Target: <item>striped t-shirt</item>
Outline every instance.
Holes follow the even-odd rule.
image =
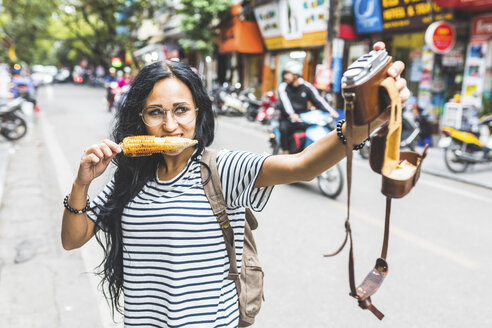
[[[227,279],[229,263],[222,233],[205,195],[202,183],[199,163],[190,160],[184,170],[170,181],[160,181],[157,177],[146,184],[135,198],[127,204],[122,215],[123,242],[124,310],[125,327],[237,327],[239,315],[237,295],[234,282]],[[273,187],[253,188],[266,156],[246,152],[224,151],[218,153],[217,163],[227,207],[227,213],[234,231],[238,270],[241,270],[244,234],[245,206],[257,211],[263,210]],[[113,183],[111,181],[94,200],[92,205],[103,204],[112,190]],[[96,213],[88,213],[91,219],[96,220]]]

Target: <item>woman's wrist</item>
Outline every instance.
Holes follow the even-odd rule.
[[[367,126],[352,126],[353,136],[353,150],[358,150],[362,148],[368,139],[368,134],[367,136],[368,131]],[[337,124],[336,130],[339,138],[343,144],[346,144],[346,128],[347,124],[346,124],[345,120],[340,120]]]
[[[72,187],[77,189],[77,191],[83,191],[87,192],[89,188],[90,184],[90,182],[88,183],[84,183],[79,180],[78,177],[74,180]]]

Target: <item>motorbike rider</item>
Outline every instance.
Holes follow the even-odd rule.
[[[13,97],[16,98],[21,96],[22,97],[36,105],[36,88],[32,79],[29,75],[23,75],[23,67],[19,64],[14,64],[11,70],[12,75],[11,80],[13,86],[11,90]],[[19,91],[19,86],[24,86],[27,90],[27,94],[21,94]]]
[[[114,100],[114,96],[111,91],[111,83],[113,82],[117,82],[116,70],[114,67],[110,67],[109,70],[109,74],[105,77],[104,81],[104,85],[106,89],[107,93],[107,98],[106,96],[108,103],[108,108],[110,103],[111,104],[112,104]]]
[[[131,68],[129,67],[125,67],[123,76],[117,80],[118,84],[118,87],[122,88],[123,86],[130,85],[133,83],[133,79],[131,73]]]
[[[296,61],[290,61],[285,64],[282,74],[284,80],[278,87],[277,91],[281,113],[279,120],[279,127],[281,134],[281,144],[284,154],[288,154],[292,140],[292,136],[295,130],[299,129],[301,120],[299,114],[309,111],[308,100],[318,109],[328,112],[333,118],[337,118],[338,114],[319,94],[313,85],[301,78],[302,72],[302,64]]]

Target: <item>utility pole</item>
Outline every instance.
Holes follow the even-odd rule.
[[[334,40],[338,38],[339,34],[340,14],[341,0],[329,0],[328,24],[327,33],[327,38],[324,51],[325,54],[323,64],[331,70],[333,80],[333,60],[333,48]],[[336,97],[334,97],[335,102],[333,104],[337,109],[337,104]]]

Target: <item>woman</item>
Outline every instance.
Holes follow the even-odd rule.
[[[195,325],[201,327],[238,327],[238,300],[233,280],[226,280],[229,265],[222,234],[204,193],[200,173],[200,160],[203,149],[212,143],[214,135],[214,122],[211,104],[198,76],[185,64],[170,61],[148,65],[143,68],[135,79],[123,107],[119,113],[113,135],[114,141],[119,142],[126,136],[146,134],[158,136],[176,136],[199,140],[196,147],[148,157],[128,158],[122,155],[117,143],[107,139],[86,149],[81,159],[79,170],[70,194],[66,197],[62,228],[62,242],[65,249],[81,248],[94,234],[106,252],[102,275],[113,309],[120,310],[118,301],[123,290],[125,326],[165,327],[170,326],[188,327]],[[310,180],[343,158],[346,150],[335,131],[296,155],[264,156],[245,152],[221,151],[216,159],[224,193],[228,207],[227,212],[235,233],[238,270],[241,264],[245,206],[257,211],[263,210],[274,185]],[[111,181],[92,203],[89,210],[87,194],[90,183],[104,172],[112,160],[117,168]],[[407,99],[409,94],[405,80],[398,78],[404,67],[402,62],[395,62],[389,73],[395,78],[403,100]],[[367,127],[361,127],[354,130],[355,142],[361,142],[367,135]],[[373,126],[378,126],[387,119],[382,115]],[[377,43],[375,49],[382,49],[385,44]],[[105,239],[97,232],[99,228],[105,233]]]

